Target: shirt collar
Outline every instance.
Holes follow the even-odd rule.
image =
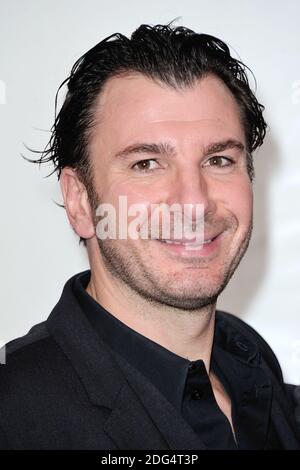
[[[90,269],[78,275],[74,280],[73,291],[83,311],[101,338],[111,350],[116,352],[124,358],[155,385],[173,405],[177,409],[181,408],[185,385],[190,366],[194,363],[202,363],[202,360],[192,361],[179,356],[134,330],[106,310],[85,291],[90,278]],[[256,367],[259,363],[259,356],[257,347],[230,325],[217,311],[216,317],[214,343],[212,351],[212,368],[216,361],[222,365],[225,374],[226,368],[231,369],[230,361],[235,361],[235,369],[244,364]]]

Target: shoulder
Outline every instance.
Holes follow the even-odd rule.
[[[46,326],[46,322],[41,322],[31,327],[31,328],[25,335],[16,338],[6,343],[5,348],[6,360],[8,356],[12,357],[15,352],[22,350],[27,346],[35,343],[44,338],[49,336]]]
[[[42,322],[35,325],[23,336],[14,339],[8,342],[4,347],[3,355],[5,359],[4,364],[1,364],[0,369],[0,373],[2,376],[8,374],[12,369],[15,373],[18,369],[22,369],[26,366],[30,365],[31,370],[44,359],[48,358],[53,351],[58,349],[48,331],[46,326],[46,322]]]
[[[19,400],[23,403],[38,398],[42,389],[50,392],[53,387],[59,383],[60,379],[73,369],[68,359],[54,339],[49,333],[46,326],[46,321],[33,326],[28,333],[7,343],[4,347],[3,355],[5,359],[0,366],[0,411],[14,406],[20,408]]]
[[[262,358],[278,381],[283,385],[283,379],[281,367],[275,354],[270,346],[264,338],[252,327],[247,323],[236,316],[230,313],[219,310],[217,312],[217,318],[221,319],[231,326],[249,341],[255,345],[258,349],[260,353]]]

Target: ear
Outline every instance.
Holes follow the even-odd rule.
[[[91,238],[95,235],[95,231],[93,223],[92,210],[88,199],[88,195],[85,187],[78,177],[76,170],[70,167],[66,167],[62,169],[60,177],[60,185],[68,218],[71,225],[78,236],[87,239]]]

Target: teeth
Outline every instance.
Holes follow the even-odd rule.
[[[192,246],[197,246],[198,244],[196,243],[187,243],[189,242],[183,243],[178,241],[166,240],[160,240],[161,242],[169,244],[183,245]],[[203,244],[206,244],[210,243],[213,240],[209,239],[211,240],[204,241]],[[199,244],[199,246],[203,245],[201,244]]]

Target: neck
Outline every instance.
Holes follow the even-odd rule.
[[[193,311],[188,311],[152,302],[142,297],[117,278],[112,276],[102,264],[96,266],[91,263],[91,278],[86,290],[101,306],[129,327],[179,356],[192,361],[199,359],[203,360],[209,374],[210,368],[210,361],[213,341],[215,320],[215,303]]]

